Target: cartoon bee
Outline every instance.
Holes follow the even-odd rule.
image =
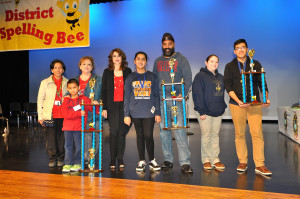
[[[17,8],[20,0],[15,0],[15,7]]]
[[[72,31],[74,27],[75,28],[76,24],[78,26],[80,26],[79,22],[79,18],[80,18],[82,14],[78,11],[79,7],[79,0],[64,0],[62,1],[57,1],[57,6],[63,10],[63,11],[66,15],[66,21],[69,25],[70,23],[70,28]]]

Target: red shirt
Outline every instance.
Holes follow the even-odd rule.
[[[84,95],[84,91],[86,86],[89,81],[91,76],[85,81],[80,78],[82,77],[79,77],[79,89],[80,87],[79,91],[79,95]]]
[[[55,97],[55,101],[60,101],[60,105],[56,105],[54,101],[54,103],[52,111],[53,118],[63,118],[61,111],[62,95],[62,78],[58,80],[53,76],[52,75],[55,84],[57,88],[56,94]]]
[[[124,89],[124,85],[123,76],[115,76],[114,74],[114,100],[115,102],[119,101],[123,101]]]
[[[83,95],[81,95],[76,98],[66,97],[65,96],[62,106],[62,112],[64,119],[62,131],[80,131],[82,127],[81,104],[81,103],[83,99],[85,104],[90,104],[91,100],[87,97]],[[85,117],[84,126],[86,125],[88,116],[88,111],[92,112],[92,106],[85,106]],[[96,106],[96,114],[99,114],[99,106]],[[80,105],[80,109],[78,109],[74,110],[74,107],[78,106],[79,105]]]

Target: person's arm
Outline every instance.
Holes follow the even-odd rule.
[[[192,73],[190,65],[187,59],[185,58],[182,63],[183,64],[182,68],[182,72],[185,84],[184,87],[185,96],[182,97],[186,97],[188,94],[190,88],[192,84]]]
[[[205,93],[204,95],[205,84],[201,81],[201,77],[199,73],[195,76],[192,86],[192,94],[194,105],[194,110],[195,110],[200,114],[200,118],[202,115],[202,120],[206,118],[207,106],[206,108],[205,101]]]
[[[95,89],[96,87],[95,92],[95,96],[94,100],[95,99],[94,101],[96,101],[100,102],[101,96],[101,88],[102,80],[101,76],[96,75],[96,84]]]
[[[130,99],[132,91],[132,85],[131,87],[132,79],[130,74],[125,81],[125,84],[124,89],[125,87],[124,94],[124,123],[126,118],[126,124],[129,125],[130,125],[131,121],[129,121],[130,116],[130,112],[129,108],[130,104]]]
[[[38,118],[38,122],[43,126],[44,126],[43,123],[43,117],[42,119],[43,111],[43,107],[46,95],[46,82],[44,81],[42,81],[39,88],[37,100],[37,104]]]
[[[64,119],[73,119],[80,118],[81,116],[81,108],[75,112],[74,107],[69,107],[69,99],[65,99],[63,103],[62,104],[61,111]]]
[[[107,74],[106,70],[104,70],[102,78],[101,94],[101,98],[103,103],[103,107],[102,116],[105,118],[107,118]]]
[[[153,93],[154,100],[155,114],[156,115],[160,116],[161,115],[160,106],[159,88],[159,85],[158,80],[156,76],[157,75],[153,75],[152,89],[151,89]]]

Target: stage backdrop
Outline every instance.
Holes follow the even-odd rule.
[[[283,105],[291,105],[300,99],[300,81],[299,74],[300,58],[299,54],[300,36],[300,1],[292,1],[270,0],[263,1],[257,0],[232,1],[214,0],[203,0],[199,1],[191,0],[176,0],[172,1],[162,0],[129,0],[120,2],[90,5],[90,33],[91,45],[87,48],[61,49],[42,50],[30,51],[30,101],[36,101],[40,81],[50,75],[49,65],[52,60],[58,58],[63,60],[67,65],[66,76],[71,78],[79,74],[78,63],[80,57],[87,55],[94,56],[96,64],[95,73],[101,75],[107,66],[108,60],[107,56],[112,49],[118,47],[125,51],[130,68],[134,69],[133,59],[136,52],[142,50],[149,54],[148,69],[152,71],[154,59],[161,55],[161,39],[164,32],[171,32],[175,38],[176,49],[188,58],[194,77],[203,66],[206,58],[209,54],[216,54],[220,57],[219,72],[223,75],[225,65],[235,57],[233,53],[233,42],[238,39],[245,38],[249,44],[249,48],[253,48],[257,51],[253,58],[259,60],[266,72],[266,77],[270,93],[271,106],[264,110],[263,120],[277,120],[277,107]],[[228,107],[223,118],[230,118],[230,111]],[[228,104],[228,98],[226,94],[226,101]],[[193,116],[193,112],[188,113]]]
[[[20,50],[37,49],[62,48],[71,47],[89,46],[89,0],[41,0],[0,0],[0,36],[1,40],[0,47],[0,51]]]

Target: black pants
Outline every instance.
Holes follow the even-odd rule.
[[[133,122],[136,130],[137,140],[137,146],[140,160],[145,160],[145,142],[148,154],[149,161],[153,160],[154,158],[154,146],[153,133],[155,118],[133,118]]]
[[[125,146],[126,136],[130,128],[130,127],[125,124],[124,121],[124,105],[123,101],[121,102],[114,102],[112,107],[108,112],[108,119],[110,130],[110,145],[111,161],[115,161],[116,159],[120,160],[123,159],[124,152],[125,150]]]
[[[49,157],[49,162],[64,161],[65,150],[64,149],[64,132],[62,131],[63,123],[63,119],[61,118],[55,118],[54,121],[54,126],[52,127],[46,127],[47,137],[47,152],[50,158]]]

